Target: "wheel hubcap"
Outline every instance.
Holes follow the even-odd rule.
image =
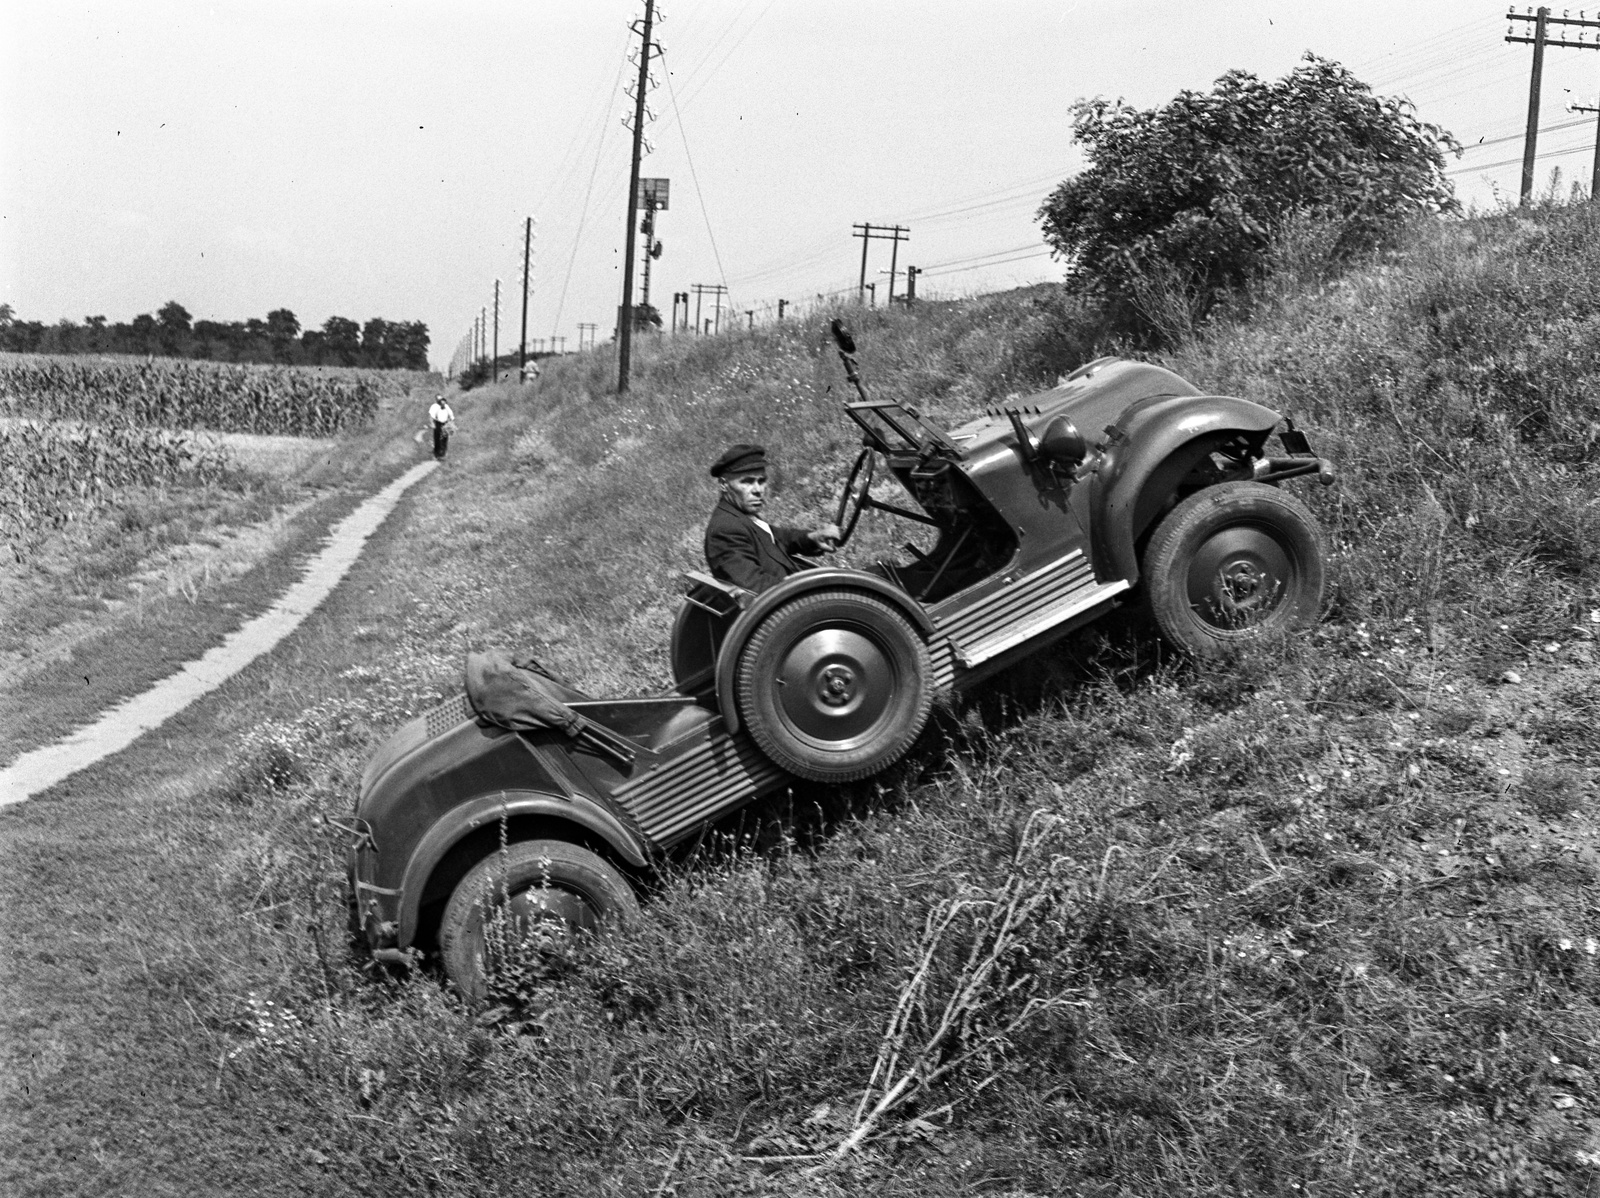
[[[1282,543],[1263,528],[1235,527],[1221,530],[1203,543],[1192,561],[1187,580],[1187,594],[1192,609],[1206,622],[1219,628],[1237,628],[1261,623],[1281,607],[1296,572],[1294,559]]]
[[[800,637],[787,652],[777,678],[780,711],[796,736],[836,749],[846,749],[866,738],[890,708],[895,689],[894,663],[871,638],[851,629],[820,629]]]
[[[537,886],[512,893],[506,905],[506,916],[519,936],[541,934],[560,935],[580,930],[593,930],[598,923],[594,910],[580,895],[556,886]]]

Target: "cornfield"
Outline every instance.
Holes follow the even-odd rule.
[[[49,417],[95,423],[175,429],[200,428],[226,432],[323,436],[366,424],[376,413],[380,397],[401,394],[427,376],[415,372],[371,370],[355,368],[244,365],[175,359],[0,354],[0,414],[24,418]]]
[[[54,424],[28,420],[0,423],[0,539],[19,563],[52,532],[97,510],[117,487],[163,485],[177,481],[208,482],[219,479],[228,468],[228,455],[218,443],[189,433],[111,425]]]

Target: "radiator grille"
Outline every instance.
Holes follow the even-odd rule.
[[[452,730],[464,722],[474,719],[475,715],[465,694],[463,693],[426,712],[426,730],[430,739]]]

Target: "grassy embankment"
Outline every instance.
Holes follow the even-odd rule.
[[[1419,230],[1401,254],[1334,284],[1277,279],[1250,318],[1179,345],[1170,362],[1204,388],[1253,396],[1293,411],[1342,472],[1334,490],[1305,489],[1336,545],[1326,624],[1219,669],[1167,660],[1132,622],[1093,630],[944,718],[895,777],[846,793],[807,792],[663,881],[638,932],[598,949],[573,973],[553,966],[486,1014],[463,1008],[429,976],[387,981],[345,946],[339,837],[317,819],[346,812],[363,760],[388,727],[456,685],[463,650],[487,642],[535,648],[594,692],[657,686],[677,570],[697,564],[707,459],[726,439],[764,439],[784,461],[779,517],[823,509],[854,446],[835,406],[842,384],[811,320],[648,351],[629,398],[610,396],[605,363],[577,358],[547,371],[538,400],[490,390],[467,397],[449,467],[401,510],[327,607],[277,654],[123,757],[4,817],[6,1175],[14,1192],[475,1193],[1546,1194],[1591,1192],[1600,1173],[1600,929],[1594,789],[1600,444],[1600,217],[1578,208]],[[1082,315],[1042,291],[859,318],[870,384],[951,411],[1036,384],[1099,349]],[[818,1160],[847,1134],[912,966],[927,957],[900,1039],[912,1060],[947,1012],[964,1038],[934,1044],[927,1066],[991,1045],[836,1165]],[[1005,906],[1026,914],[1003,975],[1046,1004],[1002,1043],[992,1035],[1019,1007],[983,988],[948,1006],[987,913]],[[928,915],[951,915],[949,935],[927,939]]]

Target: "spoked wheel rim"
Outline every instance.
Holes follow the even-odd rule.
[[[895,659],[878,642],[857,628],[824,626],[799,637],[785,650],[775,680],[779,712],[792,735],[817,746],[844,751],[863,744],[893,710],[900,681]]]
[[[1269,529],[1251,525],[1234,525],[1219,530],[1199,545],[1187,570],[1186,591],[1191,609],[1199,619],[1213,628],[1231,630],[1260,626],[1286,605],[1300,571],[1294,551]]]
[[[837,544],[842,547],[849,539],[870,501],[869,495],[875,471],[875,453],[870,447],[862,449],[847,477],[836,510],[834,523],[839,526],[841,534]]]

